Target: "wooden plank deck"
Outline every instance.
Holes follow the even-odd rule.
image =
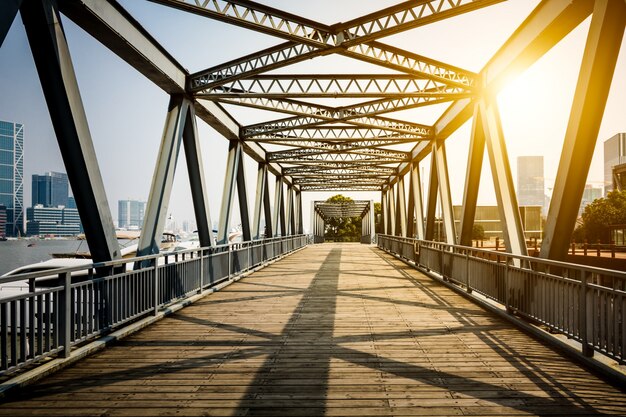
[[[0,415],[92,415],[107,416],[130,415],[219,415],[440,416],[581,415],[626,414],[626,395],[518,330],[376,248],[357,244],[325,244],[309,247],[222,290],[99,353],[24,390],[21,398],[0,405]]]

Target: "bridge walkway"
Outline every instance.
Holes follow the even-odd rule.
[[[39,415],[206,415],[330,415],[334,416],[575,415],[626,414],[626,395],[502,320],[376,248],[358,244],[327,244],[311,246],[251,275],[108,348],[23,390],[22,396],[0,406],[0,416]]]

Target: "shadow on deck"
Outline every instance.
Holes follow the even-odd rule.
[[[418,415],[576,415],[626,414],[626,395],[505,322],[376,248],[355,244],[328,244],[311,246],[216,293],[97,354],[24,390],[20,397],[1,405],[0,415],[351,415],[355,416]]]

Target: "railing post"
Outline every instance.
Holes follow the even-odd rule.
[[[232,278],[231,277],[231,266],[232,262],[231,247],[230,243],[229,242],[227,247],[228,249],[228,279]]]
[[[505,255],[505,306],[507,313],[512,313],[513,311],[511,307],[510,306],[510,302],[509,298],[510,296],[509,269],[509,257]]]
[[[588,303],[588,272],[584,270],[581,270],[580,287],[579,312],[579,332],[581,339],[582,349],[582,353],[584,356],[591,357],[594,355],[594,351],[589,342],[592,337],[592,332],[593,328],[589,326],[591,313],[592,309],[589,308]]]
[[[472,293],[472,290],[470,280],[470,279],[469,257],[471,249],[466,249],[465,257],[466,269],[466,289],[467,293]]]
[[[158,313],[159,305],[158,299],[159,297],[159,280],[158,263],[158,259],[155,259],[154,262],[153,275],[154,279],[153,286],[153,305],[154,307],[153,314],[155,317]]]
[[[62,283],[63,287],[60,297],[60,301],[59,312],[61,316],[60,319],[60,338],[59,342],[63,347],[61,354],[62,357],[67,358],[70,356],[71,342],[71,313],[72,309],[71,300],[71,273],[69,272],[59,273],[59,277]]]
[[[204,249],[201,249],[199,253],[200,253],[200,270],[199,287],[197,292],[198,294],[202,293],[202,291],[204,287]]]
[[[447,279],[445,275],[444,262],[444,249],[443,244],[440,243],[439,245],[440,249],[440,271],[441,275],[445,282]]]

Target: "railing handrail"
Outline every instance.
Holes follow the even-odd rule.
[[[524,261],[551,266],[569,268],[573,268],[596,274],[611,275],[626,279],[626,272],[622,271],[575,263],[547,259],[529,256],[513,254],[507,252],[493,251],[488,249],[471,247],[462,245],[455,245],[442,242],[423,240],[415,238],[380,234],[380,237],[391,239],[395,239],[399,241],[413,241],[428,245],[439,245],[445,247],[486,254],[487,255],[495,255],[501,257],[512,259],[518,259]],[[520,268],[523,268],[523,262]]]
[[[28,272],[4,277],[0,277],[0,284],[4,284],[14,282],[46,277],[63,273],[72,273],[85,270],[108,268],[156,259],[163,257],[192,253],[203,251],[216,251],[220,249],[230,249],[237,246],[243,245],[247,246],[257,244],[263,244],[275,241],[306,236],[304,233],[297,235],[293,235],[276,237],[240,242],[232,242],[224,244],[179,250],[130,258],[125,258],[117,259],[105,262],[96,262],[77,266],[53,268],[40,271]]]

